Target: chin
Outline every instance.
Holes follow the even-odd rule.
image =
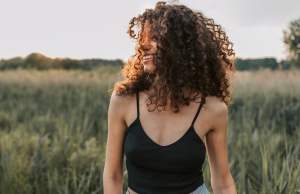
[[[146,64],[148,65],[144,65],[144,71],[146,71],[151,72],[155,70],[155,66],[152,64]]]

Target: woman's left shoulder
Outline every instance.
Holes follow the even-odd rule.
[[[207,96],[205,105],[206,109],[210,112],[210,114],[214,115],[214,117],[218,117],[222,115],[226,115],[228,112],[228,107],[226,103],[219,97],[215,96]]]

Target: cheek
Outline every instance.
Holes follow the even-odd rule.
[[[157,50],[157,43],[155,43],[157,42],[153,43],[153,46],[154,50],[158,51]]]

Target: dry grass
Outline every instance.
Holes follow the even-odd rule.
[[[107,128],[107,109],[110,96],[107,92],[115,81],[120,78],[119,69],[107,66],[94,71],[85,71],[75,70],[71,71],[57,70],[42,71],[26,70],[4,71],[0,72],[0,193],[11,194],[21,193],[26,194],[64,194],[75,193],[79,194],[102,193],[102,174]],[[230,108],[230,116],[228,140],[230,167],[238,189],[238,194],[282,194],[293,194],[300,193],[300,147],[299,143],[300,133],[300,70],[286,71],[261,70],[256,72],[237,72],[233,80],[234,85],[234,101]],[[204,166],[205,181],[209,186],[210,176],[207,160]],[[124,189],[128,178],[124,175]]]

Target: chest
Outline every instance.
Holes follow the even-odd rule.
[[[191,127],[185,131],[185,132],[180,138],[175,141],[164,146],[159,144],[152,139],[147,135],[143,129],[139,120],[135,120],[129,127],[125,136],[124,145],[124,151],[126,159],[131,161],[132,163],[147,169],[156,169],[169,171],[174,172],[178,171],[179,172],[191,171],[196,169],[200,169],[205,159],[205,155],[206,151],[204,143],[196,133],[194,128]]]

